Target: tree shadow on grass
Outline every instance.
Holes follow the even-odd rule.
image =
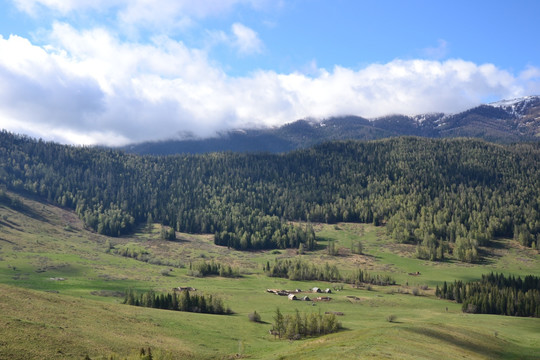
[[[267,325],[271,325],[272,323],[262,320],[258,321],[256,321],[256,323],[261,324]]]

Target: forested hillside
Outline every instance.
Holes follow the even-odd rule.
[[[297,247],[303,243],[307,250],[315,247],[315,235],[310,226],[294,226],[290,221],[296,220],[333,223],[342,221],[386,224],[386,231],[398,242],[418,243],[417,256],[434,260],[442,258],[451,251],[460,260],[474,261],[478,258],[477,247],[499,236],[514,237],[527,246],[535,246],[540,238],[540,144],[497,145],[468,139],[439,140],[409,137],[367,142],[334,142],[281,155],[217,153],[201,155],[179,155],[163,157],[137,156],[111,150],[59,145],[1,132],[0,137],[0,181],[9,189],[28,192],[65,207],[73,208],[89,227],[100,233],[116,236],[131,232],[137,224],[156,221],[185,232],[216,234],[215,243],[241,249],[259,249]]]

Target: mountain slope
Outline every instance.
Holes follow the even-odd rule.
[[[215,234],[215,243],[237,249],[297,248],[301,243],[309,249],[314,248],[314,236],[310,228],[296,228],[289,221],[297,220],[332,223],[344,221],[380,224],[387,223],[386,230],[397,242],[421,244],[431,251],[430,255],[419,253],[421,258],[444,258],[446,242],[471,251],[499,236],[515,237],[525,246],[535,247],[540,235],[540,215],[536,202],[540,185],[540,144],[496,145],[473,139],[428,139],[416,137],[402,137],[370,142],[336,141],[282,155],[221,153],[159,157],[142,157],[109,150],[72,147],[40,142],[1,133],[0,161],[3,165],[0,180],[8,189],[30,192],[52,202],[74,209],[87,226],[102,234],[117,236],[131,233],[136,226],[154,220],[183,232]],[[455,251],[459,260],[474,261],[479,254]]]
[[[408,135],[436,138],[471,137],[502,143],[537,140],[540,136],[540,96],[530,96],[522,98],[502,101],[476,107],[457,114],[447,115],[442,113],[424,114],[414,116],[392,115],[370,120],[356,116],[333,117],[322,121],[308,120],[299,120],[277,128],[263,129],[246,129],[227,132],[213,138],[205,139],[171,140],[128,145],[122,149],[130,153],[162,155],[181,153],[200,153],[226,151],[241,152],[266,152],[279,153],[301,148],[305,148],[322,142],[336,140],[369,140]]]

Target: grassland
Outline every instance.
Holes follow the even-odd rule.
[[[414,246],[394,244],[385,237],[384,228],[358,224],[316,225],[319,250],[299,256],[294,250],[242,252],[214,246],[210,235],[177,234],[178,242],[159,240],[160,226],[155,224],[152,229],[142,228],[130,237],[109,238],[87,231],[74,213],[22,197],[22,207],[0,206],[0,359],[82,359],[87,355],[94,359],[116,355],[120,358],[134,356],[141,347],[150,347],[158,358],[226,359],[232,358],[269,359],[306,359],[338,357],[342,359],[374,358],[393,359],[537,359],[540,355],[540,319],[463,314],[459,304],[436,299],[432,289],[443,281],[478,279],[482,273],[494,271],[517,275],[535,274],[540,277],[540,257],[536,251],[523,248],[508,239],[497,240],[495,248],[483,249],[483,262],[472,265],[454,261],[430,262],[413,258]],[[297,282],[264,276],[262,266],[276,258],[301,257],[306,261],[336,264],[343,274],[359,267],[372,273],[391,274],[400,285],[389,287],[353,288],[349,285],[318,282]],[[122,294],[129,289],[167,291],[177,286],[192,286],[199,292],[219,295],[236,314],[227,316],[175,312],[122,305]],[[344,330],[327,336],[290,342],[276,339],[268,333],[276,307],[285,313],[339,311]],[[190,264],[211,259],[242,269],[242,277],[235,279],[217,277],[197,278],[188,275]],[[330,302],[301,302],[266,293],[267,288],[306,290],[315,286],[344,289],[332,293]],[[147,253],[144,261],[114,254],[114,249],[126,248]],[[359,240],[364,244],[364,256],[350,253],[351,242]],[[335,241],[339,256],[326,255],[325,247],[329,240]],[[255,310],[261,314],[263,323],[249,323],[247,314]],[[411,294],[414,288],[421,289],[418,297]],[[386,321],[389,315],[396,316],[393,322]]]

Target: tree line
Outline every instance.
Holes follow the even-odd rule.
[[[187,290],[183,290],[178,296],[177,292],[169,293],[157,293],[151,290],[146,292],[137,293],[130,289],[126,294],[123,303],[129,305],[147,307],[167,310],[215,314],[231,314],[232,312],[229,308],[225,308],[222,300],[218,297],[210,295],[204,295],[192,294]]]
[[[277,277],[286,278],[290,280],[304,281],[315,280],[333,282],[341,282],[358,285],[364,283],[384,286],[389,285],[393,285],[396,283],[394,279],[388,275],[373,275],[359,268],[355,269],[350,275],[342,276],[336,265],[331,265],[327,263],[323,265],[318,265],[306,262],[299,259],[276,259],[272,265],[268,261],[264,267],[264,271],[268,277]]]
[[[302,247],[309,250],[317,247],[313,229],[293,225],[293,221],[334,223],[344,221],[386,225],[386,231],[396,242],[417,244],[419,257],[436,260],[449,256],[472,262],[478,259],[478,246],[488,245],[494,237],[513,237],[523,245],[536,247],[540,234],[540,143],[497,145],[471,139],[430,139],[406,137],[367,142],[353,141],[332,142],[284,154],[251,154],[217,153],[200,155],[138,156],[108,149],[60,145],[2,131],[0,135],[0,182],[11,190],[29,192],[58,205],[74,209],[88,227],[99,233],[115,236],[129,233],[150,218],[177,231],[215,234],[216,244],[242,250]]]
[[[307,313],[300,314],[297,309],[294,315],[289,314],[283,315],[278,307],[275,313],[272,332],[273,334],[281,339],[298,340],[304,337],[314,337],[336,332],[340,330],[342,327],[341,323],[336,319],[336,315],[332,313],[330,314],[312,313],[308,315]]]
[[[453,283],[444,282],[441,288],[437,285],[435,295],[443,299],[453,300],[462,304],[462,311],[471,313],[494,314],[512,316],[531,317],[540,317],[540,277],[528,275],[523,279],[512,276],[505,277],[504,274],[495,274],[491,273],[487,275],[482,275],[481,281],[474,281],[465,283],[461,281],[456,281]]]
[[[190,267],[188,275],[199,277],[212,276],[210,275],[225,277],[233,278],[237,278],[241,276],[239,268],[234,268],[229,265],[224,265],[213,260],[209,262],[206,261],[197,263],[194,265],[190,263]]]
[[[287,279],[300,281],[305,280],[316,280],[332,282],[337,281],[341,281],[342,277],[336,265],[330,265],[326,262],[323,266],[318,266],[313,263],[309,263],[298,259],[277,259],[271,266],[269,262],[267,262],[264,269],[268,277],[276,277],[287,278]]]

